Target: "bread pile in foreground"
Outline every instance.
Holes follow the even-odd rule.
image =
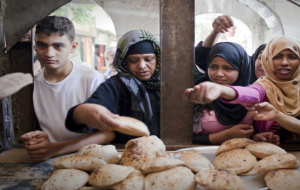
[[[212,164],[205,156],[198,153],[193,149],[190,150],[180,151],[180,158],[174,158],[172,154],[166,152],[166,148],[163,142],[155,136],[145,136],[130,140],[126,143],[124,152],[121,156],[113,145],[105,145],[105,146],[93,144],[82,147],[76,154],[77,155],[62,157],[53,163],[56,169],[49,178],[42,186],[42,190],[62,189],[66,190],[71,189],[83,189],[93,187],[97,189],[132,190],[194,190],[198,184],[207,189],[228,189],[232,190],[239,189],[247,189],[243,179],[238,175],[248,175],[263,174],[267,185],[271,189],[300,189],[300,171],[296,170],[299,166],[299,162],[296,157],[286,152],[278,146],[267,143],[257,143],[247,139],[232,139],[227,141],[220,145],[216,153],[216,157]]]

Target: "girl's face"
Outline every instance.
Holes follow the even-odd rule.
[[[265,49],[261,50],[255,62],[255,74],[257,78],[260,78],[261,76],[265,76],[265,73],[262,66],[261,59],[261,55],[264,50]]]
[[[295,72],[299,69],[300,61],[300,60],[297,55],[292,52],[291,50],[287,49],[282,51],[275,56],[274,55],[273,60],[274,74],[281,80],[289,80],[293,79],[293,76]]]
[[[156,65],[157,64],[156,59],[156,55],[154,54],[131,54],[133,55],[128,55],[126,58],[126,63],[130,72],[138,79],[142,81],[145,81],[151,78],[155,71]]]
[[[237,70],[229,63],[223,58],[217,56],[217,57],[214,58],[209,65],[208,70],[208,75],[211,81],[215,83],[217,83],[221,85],[230,85],[234,83],[237,79],[239,74],[239,71]]]

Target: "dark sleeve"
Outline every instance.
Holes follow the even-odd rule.
[[[209,139],[209,134],[204,134],[200,135],[194,136],[193,137],[192,143],[194,144],[207,145],[212,145],[212,144]]]
[[[202,45],[203,41],[200,41],[195,48],[195,61],[196,65],[204,71],[206,71],[206,66],[208,61],[207,60],[208,55],[211,49],[212,48],[203,47]]]
[[[119,79],[115,77],[111,77],[100,85],[90,98],[89,98],[83,103],[92,103],[101,105],[105,107],[113,113],[118,114],[119,114],[120,111],[118,107],[121,93],[121,86],[120,88],[121,83],[118,81]],[[67,129],[74,132],[85,133],[90,133],[95,131],[96,129],[93,128],[86,125],[79,125],[74,122],[73,117],[73,113],[76,107],[80,105],[80,104],[69,109],[65,122],[65,125]]]

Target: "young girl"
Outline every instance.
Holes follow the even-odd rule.
[[[300,42],[297,38],[289,36],[285,37],[276,37],[270,41],[262,55],[262,62],[263,68],[266,74],[266,77],[262,77],[251,86],[247,87],[235,86],[225,86],[209,82],[205,82],[195,86],[191,89],[187,89],[184,93],[184,99],[194,101],[195,103],[206,104],[211,102],[221,97],[224,103],[240,104],[246,106],[265,101],[270,102],[276,109],[285,114],[290,116],[297,117],[300,115],[300,82],[300,73],[299,69],[300,61]],[[266,132],[271,131],[270,125],[263,125],[256,129],[261,132]],[[272,141],[278,144],[279,139],[272,136],[266,137],[265,141]],[[262,134],[257,134],[254,136],[258,136]],[[280,126],[284,128],[287,126]]]
[[[250,84],[254,83],[256,80],[262,76],[265,76],[265,73],[262,67],[261,60],[261,55],[265,48],[267,44],[261,44],[256,50],[251,57],[251,75]]]
[[[247,111],[244,107],[238,104],[230,104],[222,102],[220,99],[217,99],[210,104],[202,105],[200,104],[195,106],[195,112],[193,130],[194,132],[193,143],[200,144],[218,144],[230,138],[239,137],[249,137],[253,134],[252,119],[251,117],[246,115]],[[248,86],[250,82],[250,72],[251,68],[249,57],[243,47],[235,43],[229,42],[222,42],[213,46],[208,56],[208,63],[206,66],[205,75],[210,81],[221,85],[231,85]]]

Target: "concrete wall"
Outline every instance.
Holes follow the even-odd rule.
[[[261,44],[269,41],[273,36],[280,35],[292,35],[300,39],[300,8],[285,0],[263,0],[257,1],[263,6],[259,7],[251,7],[246,4],[252,4],[254,0],[195,0],[195,15],[198,15],[206,13],[221,13],[233,16],[246,24],[252,32],[253,36],[253,50]],[[133,29],[138,29],[142,28],[151,31],[159,39],[159,14],[160,1],[158,0],[99,0],[93,0],[105,9],[113,20],[118,38],[119,38],[126,32]],[[276,17],[267,17],[269,23],[267,24],[265,19],[261,17],[262,11],[266,11],[267,8]],[[278,22],[280,26],[273,31],[269,28],[273,23]],[[269,19],[276,19],[274,21]]]

